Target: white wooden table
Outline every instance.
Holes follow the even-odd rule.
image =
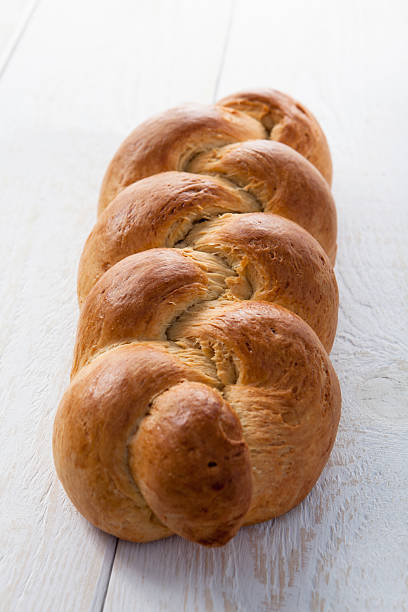
[[[408,49],[408,5],[405,1],[303,0],[182,1],[0,0],[0,72],[1,324],[0,328],[1,406],[1,537],[0,610],[30,611],[134,611],[369,610],[408,610]],[[245,529],[222,550],[206,550],[176,538],[141,546],[118,541],[90,526],[70,504],[55,476],[51,453],[52,424],[57,404],[67,383],[78,313],[75,295],[76,269],[81,248],[95,218],[97,193],[105,166],[123,137],[139,122],[155,112],[185,101],[211,102],[221,96],[249,86],[272,86],[296,96],[316,114],[327,133],[334,159],[334,192],[339,212],[339,248],[337,270],[341,299],[339,328],[332,356],[343,389],[343,411],[337,441],[331,458],[315,489],[299,507],[276,521]]]

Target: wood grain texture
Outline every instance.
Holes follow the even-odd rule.
[[[326,3],[322,1],[274,3],[268,1],[172,2],[113,2],[41,0],[0,79],[0,130],[2,137],[0,178],[2,239],[0,358],[2,423],[0,452],[3,505],[0,514],[2,560],[0,608],[7,610],[199,610],[369,610],[408,610],[408,349],[408,252],[407,229],[408,87],[407,4],[401,0]],[[56,407],[67,382],[77,317],[75,293],[76,266],[83,243],[95,219],[97,192],[106,164],[120,141],[135,125],[153,113],[184,101],[210,102],[215,98],[251,86],[274,86],[300,98],[316,114],[326,131],[334,159],[334,191],[339,213],[339,249],[337,269],[341,303],[339,329],[332,356],[343,390],[343,413],[338,438],[330,461],[313,492],[300,506],[279,520],[244,529],[225,549],[207,551],[176,538],[145,545],[118,542],[88,525],[72,507],[55,478],[51,455],[51,429]]]

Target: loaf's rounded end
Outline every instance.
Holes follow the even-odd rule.
[[[219,393],[204,384],[192,382],[182,382],[166,391],[153,401],[150,413],[143,420],[130,445],[129,466],[147,502],[159,519],[174,532],[192,541],[209,546],[223,545],[231,539],[242,525],[250,505],[252,489],[251,470],[248,447],[242,437],[242,429],[238,418]]]

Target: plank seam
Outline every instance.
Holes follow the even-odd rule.
[[[13,56],[27,29],[28,25],[40,3],[40,0],[34,0],[25,14],[21,22],[21,26],[17,29],[17,33],[12,40],[8,48],[5,52],[3,61],[0,67],[0,80],[5,72]]]
[[[236,0],[231,0],[230,7],[230,11],[229,18],[227,26],[226,34],[222,51],[219,69],[217,74],[214,93],[213,99],[213,103],[215,103],[218,97],[218,93],[221,79],[224,69],[227,51],[230,39],[230,36],[232,28],[233,18]]]
[[[93,600],[91,605],[90,612],[103,612],[105,604],[109,585],[119,539],[112,536],[106,547],[104,557],[96,586]]]

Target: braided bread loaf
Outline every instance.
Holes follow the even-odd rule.
[[[340,411],[340,388],[328,356],[337,327],[338,293],[332,266],[336,251],[336,212],[330,191],[331,161],[325,136],[311,113],[288,96],[271,90],[235,94],[212,106],[187,106],[170,110],[140,125],[122,144],[106,172],[101,191],[98,220],[86,243],[79,266],[78,293],[81,307],[71,381],[58,409],[54,431],[54,459],[60,480],[77,509],[99,528],[127,540],[145,542],[176,534],[209,546],[225,544],[242,525],[264,521],[290,510],[310,492],[328,459],[336,434]]]

